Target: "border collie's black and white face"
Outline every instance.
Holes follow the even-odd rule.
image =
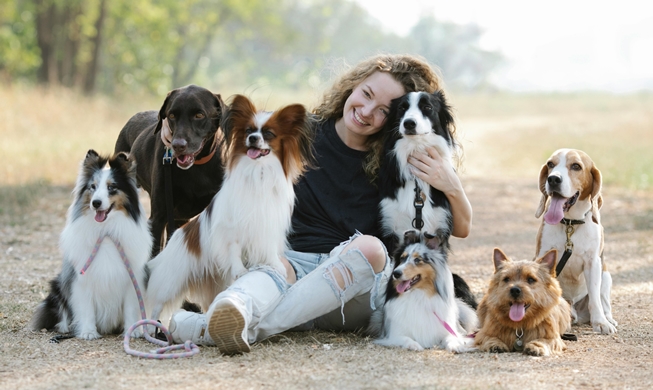
[[[135,164],[129,160],[127,154],[121,152],[111,157],[100,156],[93,150],[89,150],[83,162],[76,189],[76,202],[74,220],[89,212],[94,214],[94,219],[99,223],[105,222],[112,212],[121,211],[136,221],[140,216],[135,174]]]
[[[449,128],[453,123],[453,118],[449,107],[441,91],[438,91],[433,94],[422,92],[411,92],[393,101],[391,111],[390,120],[398,121],[397,131],[403,136],[418,135],[424,135],[432,132],[444,138],[449,145],[452,146],[452,136]]]

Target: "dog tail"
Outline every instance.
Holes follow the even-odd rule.
[[[50,281],[50,293],[38,306],[30,322],[30,330],[39,331],[42,329],[52,330],[62,321],[63,314],[69,312],[67,308],[67,300],[64,294],[59,277]]]
[[[452,274],[453,278],[455,297],[458,298],[476,311],[478,304],[469,286],[462,277],[454,273]]]
[[[471,308],[468,304],[459,299],[456,299],[456,303],[458,307],[459,314],[458,321],[461,327],[465,330],[467,334],[470,334],[477,330],[479,322],[478,317],[475,310]]]

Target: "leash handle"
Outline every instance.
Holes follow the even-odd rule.
[[[142,319],[131,326],[125,333],[123,341],[123,346],[126,353],[130,355],[143,358],[160,359],[173,359],[193,356],[199,352],[198,346],[188,340],[183,344],[173,345],[173,340],[171,335],[167,328],[157,321],[147,319],[144,302],[141,291],[132,268],[124,250],[121,244],[108,235],[99,237],[92,252],[80,273],[84,275],[86,271],[97,254],[100,246],[105,238],[109,237],[116,247],[127,270],[135,290],[139,304]],[[129,345],[131,339],[131,335],[138,326],[143,326],[143,335],[146,340],[161,347],[149,353],[142,352],[131,349]],[[161,329],[166,337],[167,342],[154,338],[149,335],[146,325],[152,325]],[[183,353],[166,354],[166,352],[179,350],[184,349]]]

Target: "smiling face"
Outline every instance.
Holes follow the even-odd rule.
[[[337,121],[336,128],[341,139],[350,147],[354,149],[363,150],[367,137],[380,131],[385,122],[392,100],[401,96],[405,93],[404,87],[388,73],[377,71],[362,81],[352,92],[345,102],[342,118]]]

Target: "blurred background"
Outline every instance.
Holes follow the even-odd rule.
[[[108,154],[123,124],[137,111],[160,108],[167,91],[193,82],[227,98],[236,92],[251,96],[260,107],[271,109],[296,101],[312,108],[334,77],[348,65],[379,52],[419,54],[439,69],[457,116],[457,124],[466,157],[462,174],[468,177],[519,177],[536,179],[541,165],[553,151],[564,146],[587,150],[605,174],[606,184],[636,190],[651,190],[653,180],[653,5],[641,1],[625,0],[600,6],[596,1],[549,1],[545,3],[517,1],[355,0],[0,0],[0,196],[21,199],[47,185],[73,185],[78,164],[90,147]]]

